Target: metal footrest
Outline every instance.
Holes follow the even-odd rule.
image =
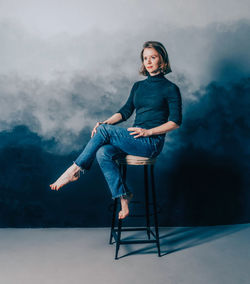
[[[152,235],[155,238],[152,240],[133,240],[124,240],[120,239],[119,244],[132,244],[149,243],[155,243],[157,242],[155,234],[151,229],[151,228],[142,227],[138,228],[139,227],[135,228],[121,228],[120,232],[129,231],[147,231],[147,233]],[[118,228],[114,228],[116,229],[112,229],[112,234],[114,238],[115,242],[118,242],[118,237],[117,232],[118,234]]]

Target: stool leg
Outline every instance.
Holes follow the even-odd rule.
[[[150,239],[150,226],[149,209],[149,198],[148,181],[148,166],[146,165],[144,165],[144,181],[145,197],[145,201],[146,215],[146,219],[147,231],[148,239]]]
[[[154,177],[154,167],[155,166],[151,165],[151,174],[152,190],[153,206],[154,210],[154,214],[155,228],[156,241],[158,250],[158,254],[159,258],[161,256],[160,249],[159,235],[158,228],[158,219],[157,215],[156,200],[155,186]]]
[[[124,164],[122,167],[122,177],[124,182],[126,182],[127,166],[127,165]]]
[[[117,209],[118,198],[115,198],[113,205],[114,205],[112,217],[111,228],[110,237],[109,244],[112,244],[113,234],[113,233],[115,226],[115,221]],[[124,169],[121,164],[120,166],[119,164],[119,170],[120,170],[122,177],[124,174]],[[125,176],[126,174],[126,168],[125,170]]]
[[[118,253],[120,245],[121,231],[122,224],[122,220],[120,218],[118,221],[118,232],[116,246],[115,259],[118,259]]]
[[[117,208],[117,197],[114,201],[114,205],[112,219],[111,229],[110,236],[109,244],[112,244],[113,232],[115,225],[115,220]]]
[[[118,257],[118,253],[120,245],[121,234],[122,226],[122,220],[120,219],[118,219],[118,230],[116,246],[115,258],[117,261]],[[120,164],[120,169],[122,177],[125,182],[126,178],[126,175],[127,169],[126,165],[122,165],[122,167]],[[117,197],[116,200],[118,199]]]

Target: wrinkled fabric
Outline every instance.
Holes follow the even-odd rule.
[[[179,87],[170,81],[169,81],[162,73],[154,76],[149,75],[147,79],[134,83],[132,88],[128,99],[124,106],[116,113],[121,113],[123,121],[127,120],[132,114],[134,110],[136,110],[136,114],[133,126],[136,126],[147,129],[153,128],[165,123],[168,121],[172,121],[181,126],[182,120],[182,100]],[[162,136],[166,136],[163,133]]]
[[[119,167],[115,160],[120,156],[131,155],[147,157],[156,157],[162,151],[164,144],[164,138],[160,135],[155,135],[147,137],[142,137],[134,138],[134,135],[130,135],[131,132],[124,128],[113,125],[102,124],[97,127],[97,131],[88,143],[82,152],[74,162],[77,165],[83,170],[89,170],[95,158],[96,157],[99,164],[110,189],[111,193],[113,199],[122,196],[127,195],[132,191],[127,188],[127,186],[122,179],[119,169]]]

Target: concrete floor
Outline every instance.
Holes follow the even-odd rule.
[[[237,284],[250,283],[250,223],[240,225],[204,227],[182,227],[160,228],[162,257],[158,257],[155,245],[148,244],[144,245],[122,245],[119,252],[120,259],[114,261],[115,245],[109,245],[109,228],[42,229],[0,229],[0,284],[28,284],[53,283],[68,284],[89,283],[93,284],[98,283],[118,284],[129,283],[179,284],[183,283],[198,284]],[[137,233],[133,232],[129,238],[139,237]]]

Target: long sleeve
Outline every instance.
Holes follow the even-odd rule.
[[[132,114],[135,108],[134,103],[133,101],[135,92],[137,85],[137,83],[134,83],[127,101],[123,107],[118,111],[117,112],[117,113],[121,113],[123,120],[124,121],[128,119]]]
[[[181,125],[182,121],[182,100],[180,92],[179,87],[175,85],[173,85],[168,91],[167,98],[169,109],[169,116],[168,121],[172,121],[179,125]]]

